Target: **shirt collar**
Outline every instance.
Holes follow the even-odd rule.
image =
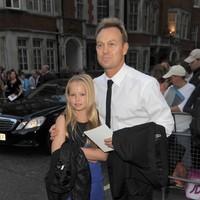
[[[127,73],[127,65],[124,63],[120,70],[111,78],[114,83],[119,86],[120,86],[121,81],[123,80]],[[107,77],[105,73],[105,78],[106,80],[111,79]]]

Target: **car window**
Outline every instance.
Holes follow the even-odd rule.
[[[56,84],[46,84],[42,85],[42,86],[38,88],[30,94],[27,98],[29,99],[38,98],[42,98],[52,100],[57,100],[61,102],[65,101],[65,86],[60,85]]]

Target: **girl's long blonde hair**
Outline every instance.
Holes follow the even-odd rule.
[[[78,82],[82,83],[86,91],[87,101],[87,108],[88,124],[88,129],[94,128],[98,126],[100,124],[98,114],[98,112],[96,108],[95,98],[95,94],[93,81],[92,79],[89,75],[85,74],[80,74],[72,76],[68,82],[66,88],[65,93],[67,101],[68,101],[70,86],[72,82]],[[66,126],[68,126],[70,124],[72,128],[72,130],[76,130],[77,125],[77,121],[74,110],[72,108],[68,102],[65,110],[66,120]]]

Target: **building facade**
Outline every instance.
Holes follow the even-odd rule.
[[[11,0],[2,0],[0,3],[0,64],[7,69],[14,68],[29,73],[33,69],[40,69],[42,64],[48,64],[53,72],[74,72],[82,70],[91,71],[101,71],[101,67],[97,63],[95,47],[95,39],[94,34],[97,23],[104,17],[113,16],[120,18],[124,21],[128,33],[129,41],[129,50],[126,58],[126,62],[133,67],[145,72],[148,72],[151,66],[164,60],[168,61],[172,64],[179,62],[188,55],[189,51],[194,48],[200,48],[200,0],[108,0]]]

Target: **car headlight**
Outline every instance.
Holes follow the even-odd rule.
[[[16,129],[17,130],[24,129],[28,129],[35,128],[41,126],[44,122],[46,118],[42,116],[40,117],[34,118],[29,121],[22,121],[18,126]]]

